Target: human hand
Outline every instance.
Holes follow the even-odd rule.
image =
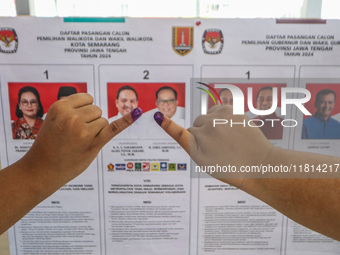
[[[52,105],[35,141],[29,151],[20,160],[0,171],[0,234],[2,233],[20,219],[35,206],[52,194],[61,187],[84,171],[90,164],[97,155],[101,148],[111,139],[134,122],[137,118],[141,116],[142,112],[139,108],[134,109],[131,113],[109,124],[107,120],[101,117],[102,112],[99,107],[93,105],[93,98],[88,94],[83,93],[71,95],[66,98],[59,100]]]
[[[180,144],[197,164],[199,166],[235,166],[237,170],[241,165],[248,166],[259,165],[266,162],[273,148],[273,146],[265,137],[258,127],[251,127],[247,125],[249,118],[244,115],[232,115],[232,107],[228,106],[216,106],[209,109],[207,115],[200,115],[194,122],[193,127],[187,130],[183,128],[164,116],[159,112],[155,114],[155,120],[166,132]],[[231,177],[227,173],[215,172],[212,176],[224,181]],[[227,124],[213,126],[214,119],[224,119],[229,120]],[[236,186],[240,186],[240,180],[228,180],[227,182]],[[245,120],[246,126],[238,124],[231,126],[230,122],[231,118],[234,123],[237,122],[239,123]],[[244,174],[233,174],[233,177],[242,178]]]
[[[35,141],[30,151],[24,156],[23,160],[27,168],[34,174],[38,174],[39,178],[57,187],[66,183],[74,178],[84,171],[90,164],[104,145],[116,135],[134,122],[143,113],[138,107],[130,113],[119,119],[113,122],[109,125],[107,120],[101,117],[102,113],[101,109],[93,104],[93,98],[88,94],[79,93],[60,100],[56,102],[52,105]]]
[[[184,129],[160,113],[155,113],[155,121],[185,149],[199,166],[233,165],[237,167],[244,166],[273,165],[302,165],[306,164],[311,166],[322,165],[335,165],[339,163],[340,158],[317,154],[295,151],[274,147],[263,135],[259,128],[240,125],[230,126],[230,119],[234,122],[248,122],[249,118],[243,115],[233,116],[231,106],[215,106],[209,110],[207,115],[199,116],[189,130]],[[325,174],[316,175],[312,172],[313,178],[306,178],[305,174],[290,175],[294,178],[287,178],[286,174],[283,179],[274,173],[268,178],[260,173],[239,175],[240,178],[230,178],[230,173],[216,172],[210,175],[216,178],[237,187],[271,206],[294,221],[320,233],[340,241],[340,206],[338,202],[340,191],[340,178],[314,178]],[[219,125],[213,127],[213,119],[225,119],[229,121],[228,125]],[[250,178],[252,177],[264,177],[262,178]],[[256,125],[250,122],[251,125]]]

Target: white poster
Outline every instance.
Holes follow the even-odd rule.
[[[194,119],[217,103],[202,90],[198,90],[200,80],[216,90],[223,104],[232,104],[232,97],[222,89],[227,85],[236,86],[247,98],[252,99],[253,105],[245,105],[244,111],[252,119],[260,119],[256,111],[262,107],[256,103],[263,90],[274,90],[278,106],[270,119],[262,119],[261,130],[273,145],[283,148],[339,156],[340,129],[315,127],[311,125],[319,110],[316,100],[319,92],[324,90],[340,96],[339,68],[340,46],[339,21],[329,20],[316,23],[288,23],[273,19],[246,20],[232,19],[205,19],[37,18],[21,17],[17,18],[0,18],[0,62],[1,106],[0,117],[1,163],[3,168],[20,159],[31,147],[50,106],[61,97],[74,93],[86,92],[94,96],[94,103],[102,109],[104,117],[111,121],[139,106],[143,111],[142,117],[106,145],[86,171],[33,209],[9,231],[11,254],[87,254],[94,255],[123,254],[186,254],[190,255],[221,254],[313,254],[337,254],[339,243],[315,233],[293,222],[269,206],[232,186],[203,175],[197,176],[189,157],[181,147],[161,129],[153,119],[154,112],[160,111],[184,127],[190,127]],[[311,99],[304,105],[311,115],[304,114],[298,106],[280,102],[285,89],[303,88],[310,91]],[[33,126],[26,121],[22,110],[18,108],[19,103],[41,106]],[[336,126],[340,119],[340,104],[336,101],[329,113]],[[24,100],[20,97],[26,90],[35,93],[35,99]],[[297,166],[297,170],[305,171],[304,167]]]

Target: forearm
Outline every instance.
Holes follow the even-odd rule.
[[[189,132],[170,120],[159,115],[155,116],[157,123],[177,141],[187,151],[198,166],[234,166],[239,169],[243,166],[253,166],[258,169],[261,165],[282,166],[293,165],[297,166],[307,164],[316,166],[320,164],[335,165],[340,163],[339,158],[322,155],[287,150],[274,147],[258,128],[249,127],[239,128],[230,128],[226,125],[214,125],[212,120],[222,118],[231,118],[236,122],[246,121],[247,116],[232,116],[232,108],[227,106],[209,108],[207,115],[201,115],[195,121]],[[214,171],[211,175],[216,178],[239,188],[263,201],[297,222],[334,239],[340,240],[340,178],[324,178],[323,173],[318,176],[315,174],[307,178],[303,175],[297,176],[278,175],[277,173],[263,175],[259,173],[251,174],[239,172],[232,174],[222,171]]]
[[[58,188],[61,185],[57,179],[53,180],[44,180],[44,174],[39,174],[44,171],[43,167],[39,167],[39,163],[32,170],[32,166],[28,165],[24,158],[14,164],[0,171],[0,215],[0,234],[4,232],[39,203],[55,192]]]
[[[284,214],[288,217],[295,221],[327,236],[340,240],[340,199],[338,195],[340,192],[340,180],[336,178],[312,178],[317,176],[310,175],[307,179],[302,175],[297,178],[286,178],[277,175],[278,178],[264,178],[244,179],[240,188],[246,192],[258,198]],[[307,164],[316,166],[320,164],[340,164],[339,158],[316,154],[307,153],[275,148],[266,163],[274,166],[291,164],[302,165]],[[317,177],[323,177],[322,175]]]

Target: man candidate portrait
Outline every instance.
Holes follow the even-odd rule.
[[[115,105],[118,111],[117,115],[114,116],[109,119],[109,122],[111,122],[122,117],[123,116],[131,112],[134,108],[138,107],[138,95],[135,89],[129,85],[125,85],[118,89],[116,96]]]
[[[230,90],[226,88],[224,88],[220,90],[219,94],[220,100],[221,98],[222,105],[231,105],[232,107],[233,103],[233,96]]]
[[[178,107],[177,91],[173,88],[169,86],[163,86],[156,91],[156,105],[159,111],[169,118],[176,122],[178,124],[182,126],[184,126],[184,117],[183,119],[184,112],[184,108],[182,107]]]
[[[274,111],[272,114],[268,115],[264,115],[255,117],[254,119],[258,119],[263,121],[254,121],[259,127],[260,129],[266,137],[268,139],[282,139],[283,133],[283,127],[281,123],[283,119],[278,116]],[[256,101],[257,109],[260,110],[267,110],[271,108],[272,107],[273,93],[273,88],[270,86],[266,86],[261,88],[258,92],[256,97]]]
[[[307,118],[303,120],[302,134],[301,139],[340,139],[340,122],[331,117],[331,115],[334,109],[336,101],[336,94],[333,90],[329,89],[321,89],[316,95],[314,103],[316,110],[313,116]]]
[[[115,105],[118,111],[117,115],[114,116],[108,119],[109,123],[118,119],[128,114],[134,109],[138,107],[138,95],[136,91],[133,87],[128,85],[123,85],[125,86],[120,87],[117,92],[116,94]],[[115,139],[138,139],[138,122],[136,121],[130,128],[123,131],[115,137],[117,138]]]
[[[161,138],[168,139],[169,137],[159,126],[154,120],[154,114],[158,111],[165,115],[168,118],[176,122],[180,126],[184,127],[185,121],[184,117],[185,115],[185,108],[177,105],[179,104],[178,99],[178,93],[176,89],[170,86],[163,86],[159,87],[155,93],[155,102],[156,108],[150,110],[143,114],[143,116],[137,121],[140,123],[141,131],[141,136],[145,139],[152,139]]]

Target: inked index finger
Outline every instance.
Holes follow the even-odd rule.
[[[98,138],[102,145],[104,145],[114,137],[128,127],[142,115],[142,110],[139,108],[135,108],[135,109],[130,112],[130,113],[125,115],[119,119],[116,120],[111,123],[103,128],[98,135]]]
[[[190,142],[194,142],[194,140],[190,132],[170,119],[165,116],[160,112],[156,112],[154,116],[155,121],[162,127],[164,131],[168,133],[173,139],[177,141],[186,152],[190,155]]]

